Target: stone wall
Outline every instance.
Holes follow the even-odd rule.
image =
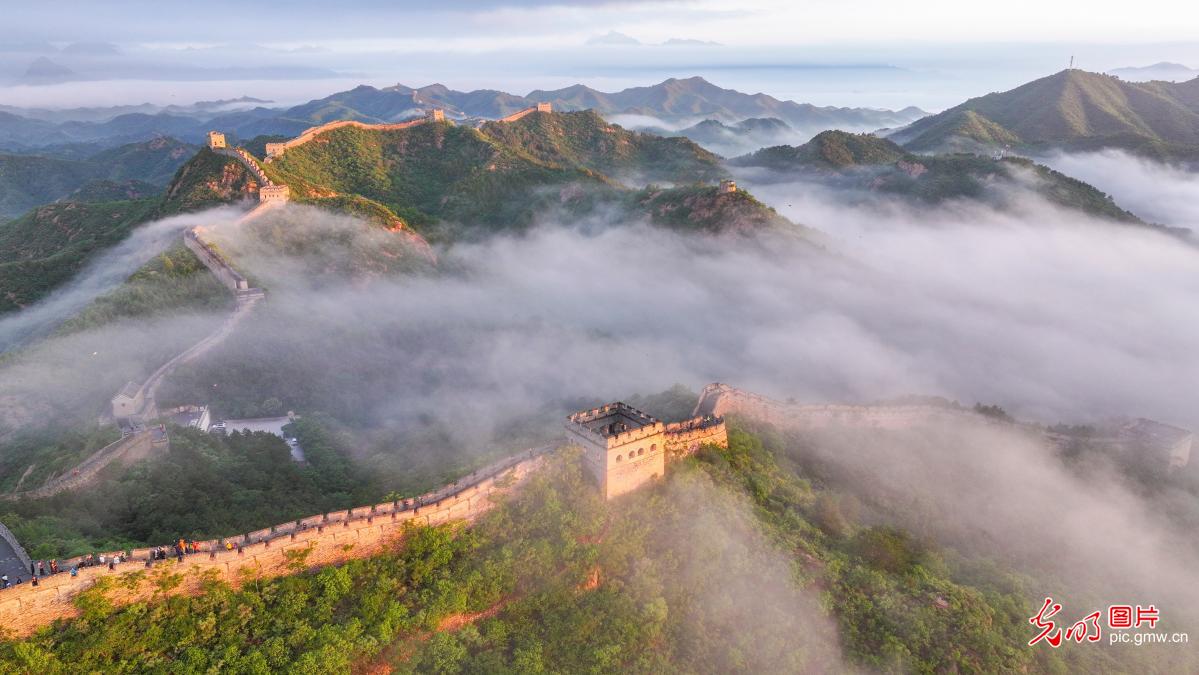
[[[8,543],[20,561],[24,570],[30,569],[31,565],[31,561],[27,553],[10,530],[0,522],[0,537]]]
[[[303,567],[312,568],[367,557],[396,548],[408,524],[433,526],[454,521],[472,521],[493,507],[497,496],[510,492],[543,464],[548,448],[536,448],[497,463],[431,493],[409,500],[365,506],[334,513],[318,515],[226,539],[236,547],[227,551],[224,538],[200,543],[203,552],[186,556],[181,565],[173,558],[145,568],[151,549],[132,550],[130,559],[110,570],[105,566],[79,568],[77,578],[65,573],[43,578],[37,588],[27,582],[0,592],[0,624],[20,638],[57,619],[77,616],[73,598],[103,578],[114,577],[117,582],[107,596],[119,605],[149,599],[156,589],[151,577],[160,572],[183,574],[182,584],[171,593],[198,593],[207,574],[236,586],[249,579],[271,578],[296,572],[295,556],[304,554]],[[148,572],[147,579],[125,585],[120,578],[130,579],[136,572]],[[63,562],[66,570],[78,559]]]
[[[684,421],[665,424],[664,443],[667,453],[673,457],[683,457],[694,453],[703,445],[709,444],[727,448],[728,442],[726,426],[722,418],[707,416],[697,416]]]
[[[534,107],[527,108],[499,119],[498,122],[514,122],[536,112],[542,112],[547,113],[552,112],[552,105],[547,102],[537,103]]]
[[[194,228],[185,232],[184,243],[221,283],[234,293],[249,289],[249,284],[246,278],[230,266],[224,258],[200,238],[199,232]]]
[[[815,429],[839,426],[891,429],[905,429],[937,421],[969,419],[975,421],[988,421],[984,417],[972,411],[953,407],[922,404],[892,405],[803,404],[782,402],[716,382],[705,387],[695,410],[695,414],[723,417],[729,414],[739,415],[790,428]]]
[[[65,491],[79,488],[93,481],[99,472],[114,461],[119,460],[127,464],[143,459],[153,451],[152,436],[151,431],[141,431],[124,437],[99,450],[67,472],[48,481],[41,487],[26,491],[0,496],[0,499],[11,500],[27,498],[34,499],[50,497]]]

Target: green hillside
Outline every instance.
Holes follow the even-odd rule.
[[[0,218],[17,216],[36,206],[46,204],[68,194],[88,182],[103,177],[100,167],[89,163],[32,156],[0,154]]]
[[[492,123],[478,130],[446,123],[427,124],[401,130],[379,131],[346,127],[323,134],[316,140],[291,150],[265,167],[272,179],[289,185],[298,201],[314,201],[353,194],[379,204],[426,237],[438,239],[528,226],[538,212],[550,208],[587,209],[596,193],[609,195],[623,191],[617,181],[630,178],[689,182],[721,175],[715,156],[684,139],[666,139],[630,132],[608,124],[591,112],[574,113],[536,113],[513,123]]]
[[[782,145],[762,149],[749,155],[734,159],[730,163],[740,166],[753,166],[782,171],[816,171],[839,172],[857,166],[890,164],[906,157],[908,153],[894,143],[869,134],[854,134],[838,131],[827,131],[819,134],[801,146]]]
[[[180,243],[159,255],[141,267],[116,289],[99,297],[75,316],[66,321],[57,331],[61,334],[92,328],[125,318],[159,315],[163,312],[196,312],[229,310],[234,301],[228,291],[191,252]]]
[[[744,190],[728,193],[711,186],[691,186],[672,188],[660,188],[652,186],[631,195],[631,215],[646,213],[652,223],[682,231],[717,233],[730,232],[745,234],[769,230],[802,232],[803,228],[792,223],[768,206],[761,203]]]
[[[88,182],[65,197],[63,201],[94,203],[103,202],[136,200],[150,198],[161,194],[165,188],[144,181],[136,180],[118,181],[105,179]]]
[[[1144,225],[1139,218],[1118,206],[1109,196],[1090,185],[1024,158],[1005,157],[1000,159],[970,154],[918,155],[910,153],[890,140],[866,134],[858,135],[829,130],[820,134],[801,147],[783,146],[769,148],[732,160],[735,166],[766,168],[787,175],[814,179],[836,187],[896,196],[926,204],[935,204],[954,199],[977,199],[1002,207],[1014,206],[1011,195],[1000,188],[1018,186],[1031,190],[1052,203],[1109,220]]]
[[[69,197],[78,190],[97,181],[111,181],[121,183],[131,181],[165,187],[177,170],[195,151],[195,147],[170,138],[157,138],[146,142],[129,144],[101,152],[83,160],[60,159],[27,155],[0,154],[0,218],[18,216],[35,207]]]
[[[940,672],[1137,672],[1150,669],[1161,650],[1106,648],[1028,649],[1029,619],[1049,582],[1058,590],[1064,581],[1028,575],[1007,561],[975,552],[951,550],[890,524],[895,515],[876,511],[837,481],[814,481],[803,469],[804,443],[769,430],[733,429],[728,450],[709,448],[673,466],[660,483],[612,502],[601,502],[577,455],[561,456],[474,525],[413,528],[397,550],[370,558],[243,585],[238,591],[213,581],[199,597],[160,597],[116,610],[105,597],[119,586],[99,585],[82,599],[83,616],[0,646],[0,659],[15,672],[51,673],[110,669],[115,662],[132,672],[275,672],[521,673]],[[302,501],[282,487],[304,484],[302,475],[273,476],[246,452],[281,453],[255,437],[198,452],[212,441],[184,435],[185,446],[163,461],[174,473],[148,466],[146,476],[183,489],[224,490],[221,479],[242,481],[234,471],[253,472],[255,486],[278,498],[253,500],[256,510],[279,500],[281,509]],[[135,526],[151,528],[162,521],[153,508],[137,508]],[[1194,669],[1194,656],[1183,651],[1172,659],[1179,672]],[[195,486],[186,475],[201,470]]]
[[[160,137],[145,142],[129,144],[101,152],[90,157],[87,162],[106,167],[106,179],[118,181],[133,179],[164,186],[169,183],[180,166],[196,153],[198,147],[169,137]]]
[[[0,313],[15,310],[32,303],[75,275],[94,255],[123,240],[135,226],[149,219],[159,204],[156,199],[92,204],[67,202],[40,207],[20,218],[0,225]]]
[[[256,199],[258,186],[256,180],[243,164],[233,158],[213,152],[207,148],[203,148],[178,169],[164,196],[157,215],[163,216],[199,210],[248,199]]]
[[[490,122],[481,127],[484,134],[509,147],[517,149],[548,165],[594,171],[627,182],[691,182],[717,180],[723,175],[716,156],[684,138],[664,138],[656,135],[632,132],[606,122],[596,112],[588,111],[547,114],[533,114],[511,123]]]
[[[893,134],[891,138],[912,151],[974,150],[1004,145],[1029,149],[1065,148],[1082,150],[1115,147],[1163,157],[1199,158],[1199,80],[1181,83],[1157,82],[1144,83],[1126,82],[1116,77],[1077,70],[1066,70],[1007,91],[971,99],[939,114],[926,117]]]

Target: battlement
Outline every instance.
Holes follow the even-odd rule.
[[[578,432],[596,437],[609,446],[615,446],[637,440],[662,431],[664,427],[660,421],[644,412],[621,402],[617,402],[600,407],[574,413],[568,417],[569,423],[575,426]]]
[[[207,134],[207,144],[209,148],[213,150],[227,148],[225,136],[223,133],[215,131],[209,131]]]
[[[548,113],[552,112],[552,104],[548,102],[539,102],[534,106],[521,110],[499,119],[498,122],[514,122],[534,113]]]
[[[667,424],[644,412],[620,401],[569,415],[566,422],[567,440],[583,449],[585,466],[599,484],[601,492],[605,498],[612,498],[631,491],[664,475],[667,455],[682,456],[694,452],[703,444],[710,443],[727,446],[727,437],[723,420],[709,415],[695,417],[684,421]]]
[[[259,202],[287,202],[291,193],[288,185],[271,184],[265,185],[259,188]]]
[[[182,583],[169,593],[195,594],[203,592],[205,579],[212,574],[236,587],[247,580],[294,574],[294,555],[306,551],[305,564],[311,568],[393,551],[409,525],[433,526],[456,521],[472,521],[493,508],[498,497],[511,491],[543,465],[544,455],[553,448],[533,448],[474,472],[439,489],[420,496],[312,516],[239,535],[199,542],[200,553],[187,555],[180,565],[174,558],[159,562],[151,561],[152,548],[121,551],[124,561],[111,570],[105,565],[78,567],[77,577],[64,573],[41,578],[38,587],[26,582],[0,591],[0,625],[12,630],[13,636],[22,637],[57,619],[78,616],[74,598],[106,576],[129,581],[105,595],[116,605],[147,600],[161,592],[150,579],[140,582],[131,575],[150,566],[162,567],[181,575]],[[84,561],[79,557],[60,561],[60,569],[67,570]]]

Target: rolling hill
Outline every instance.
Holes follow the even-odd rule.
[[[934,204],[955,199],[975,199],[1003,208],[1013,206],[1010,188],[1021,187],[1031,190],[1052,203],[1111,221],[1145,225],[1138,217],[1120,207],[1109,197],[1094,187],[1026,159],[1009,157],[998,159],[973,154],[916,155],[888,140],[869,135],[830,131],[820,134],[804,145],[772,147],[732,160],[732,165],[768,169],[784,176],[815,180],[835,187],[900,197],[917,203]]]
[[[91,257],[123,240],[135,226],[149,220],[158,204],[158,199],[109,202],[97,204],[66,202],[41,207],[16,220],[0,225],[0,314],[19,309],[34,302],[74,276]]]
[[[1007,91],[975,98],[935,115],[929,116],[891,134],[889,138],[914,152],[973,151],[1009,146],[1030,151],[1044,151],[1052,149],[1085,150],[1113,147],[1164,158],[1199,159],[1199,78],[1185,82],[1127,82],[1116,77],[1077,70],[1066,70]]]
[[[587,210],[599,202],[610,203],[629,191],[623,184],[712,182],[725,175],[717,157],[684,138],[665,138],[629,131],[606,122],[593,111],[557,113],[536,113],[510,123],[488,123],[477,129],[445,123],[384,131],[345,127],[321,135],[317,140],[290,150],[266,167],[273,180],[291,185],[293,197],[307,202],[351,194],[378,204],[427,237],[437,239],[526,227],[545,209]]]
[[[164,187],[171,179],[176,171],[195,151],[195,147],[170,138],[161,137],[147,141],[125,145],[95,154],[82,161],[25,155],[0,154],[0,218],[20,215],[32,208],[46,204],[68,196],[95,181],[109,181],[120,182],[132,181]]]

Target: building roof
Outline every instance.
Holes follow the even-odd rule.
[[[569,421],[582,426],[595,433],[607,438],[635,429],[661,423],[658,419],[646,413],[621,402],[616,402],[596,408],[576,412],[569,416]]]
[[[127,398],[134,399],[137,395],[141,386],[134,382],[130,381],[123,386],[114,398],[123,396]]]

